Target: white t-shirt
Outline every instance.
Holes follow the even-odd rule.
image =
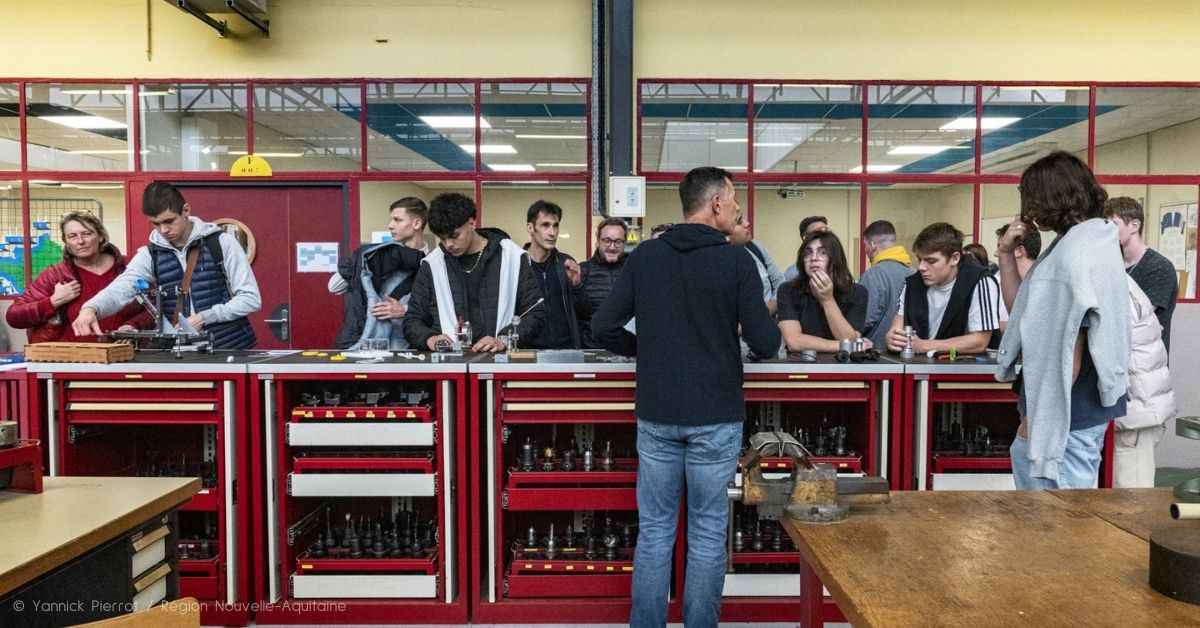
[[[1000,322],[1008,322],[1008,313],[1005,307],[996,281],[985,278],[978,283],[971,298],[967,322],[967,332],[989,331],[1000,328]],[[927,300],[929,316],[929,328],[931,336],[935,335],[942,323],[951,293],[956,282],[955,280],[944,286],[930,286],[927,291]],[[902,290],[899,296],[897,315],[904,316],[904,310],[906,286]]]

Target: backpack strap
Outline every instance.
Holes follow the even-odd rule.
[[[765,256],[761,249],[751,240],[746,242],[745,248],[753,254],[765,268],[767,264]]]

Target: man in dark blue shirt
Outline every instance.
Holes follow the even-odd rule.
[[[539,199],[531,205],[527,212],[527,230],[530,235],[530,241],[525,247],[528,252],[532,271],[544,299],[545,323],[538,337],[532,340],[532,347],[540,349],[556,349],[581,348],[581,340],[572,291],[582,283],[580,268],[576,260],[556,248],[563,210],[558,204]]]
[[[688,558],[683,596],[683,621],[688,626],[717,626],[726,567],[724,550],[729,514],[726,486],[734,477],[746,411],[738,329],[754,355],[773,356],[780,345],[780,333],[763,300],[763,286],[753,257],[725,240],[741,214],[729,172],[708,166],[690,171],[679,185],[684,220],[655,239],[643,242],[627,259],[612,291],[591,320],[593,337],[607,350],[637,357],[636,399],[638,466],[637,493],[639,528],[634,560],[632,627],[665,625],[680,501],[686,487],[687,501]],[[622,327],[636,315],[637,336]]]

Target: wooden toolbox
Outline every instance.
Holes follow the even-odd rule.
[[[98,363],[103,364],[132,361],[135,350],[131,344],[119,343],[52,342],[43,342],[25,346],[25,356],[27,361],[48,362]]]

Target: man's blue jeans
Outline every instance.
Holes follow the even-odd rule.
[[[1017,490],[1036,490],[1078,488],[1092,488],[1097,485],[1098,473],[1103,443],[1108,423],[1093,427],[1069,432],[1065,451],[1058,468],[1059,477],[1057,481],[1046,478],[1031,476],[1028,441],[1017,435],[1010,448],[1010,454],[1014,479]]]
[[[729,513],[726,485],[733,480],[741,442],[742,422],[697,426],[686,426],[656,423],[639,419],[637,425],[638,472],[637,491],[639,526],[633,572],[633,606],[630,625],[636,628],[665,626],[673,554],[681,500],[686,485],[687,503],[687,554],[686,581],[682,597],[684,624],[690,628],[717,626],[726,568],[726,542]]]

